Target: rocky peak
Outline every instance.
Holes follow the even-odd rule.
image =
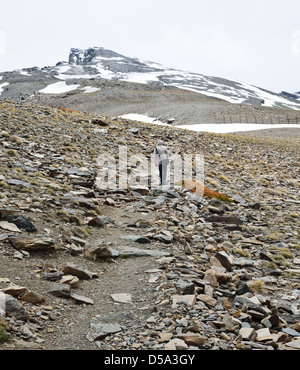
[[[102,47],[92,47],[85,50],[74,48],[71,49],[69,57],[69,64],[74,67],[79,66],[84,67],[77,73],[88,73],[93,75],[93,78],[106,78],[126,81],[169,86],[174,86],[179,88],[186,89],[206,95],[222,99],[232,103],[239,103],[262,106],[280,107],[298,109],[300,95],[297,93],[293,94],[283,91],[279,94],[246,84],[217,77],[203,75],[195,73],[191,73],[162,66],[157,63],[136,58],[128,57]]]
[[[69,59],[69,63],[72,64],[83,65],[90,64],[94,64],[97,62],[97,58],[124,58],[124,56],[110,50],[106,49],[102,47],[94,47],[84,50],[76,48],[72,48],[70,52]]]

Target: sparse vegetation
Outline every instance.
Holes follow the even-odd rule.
[[[5,138],[9,138],[10,134],[9,136],[9,133],[3,130],[1,133],[1,136]]]
[[[0,344],[2,344],[8,341],[8,334],[7,334],[5,329],[4,327],[0,325]]]
[[[18,157],[18,152],[16,150],[12,149],[8,149],[7,152],[6,152],[9,157]]]
[[[17,144],[21,145],[23,143],[23,139],[20,137],[16,135],[14,135],[10,137],[10,141]]]
[[[260,294],[264,294],[265,293],[265,289],[264,282],[260,280],[255,280],[257,281],[254,281],[249,284],[249,288],[252,293]]]

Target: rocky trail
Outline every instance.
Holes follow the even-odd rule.
[[[22,349],[59,350],[83,349],[128,350],[253,350],[296,350],[300,348],[300,276],[299,137],[257,137],[242,135],[222,135],[195,133],[166,126],[155,126],[108,116],[95,115],[68,110],[0,101],[0,151],[1,159],[0,188],[0,350]],[[205,160],[205,186],[216,193],[207,191],[202,198],[187,187],[130,188],[103,191],[95,186],[98,153],[106,152],[117,158],[119,145],[126,145],[130,153],[141,153],[150,158],[157,141],[162,138],[171,153],[203,153]],[[225,194],[232,200],[228,203],[211,195]],[[136,172],[133,164],[129,171]]]

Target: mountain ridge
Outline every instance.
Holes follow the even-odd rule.
[[[28,97],[33,94],[43,93],[43,89],[55,82],[64,81],[68,84],[71,80],[85,79],[86,80],[101,79],[139,83],[161,87],[166,86],[174,87],[198,93],[208,97],[217,98],[231,103],[267,107],[286,108],[300,111],[300,95],[282,92],[278,94],[265,89],[241,82],[220,77],[206,76],[199,73],[188,72],[166,67],[157,63],[137,58],[128,57],[111,50],[101,47],[92,47],[87,49],[71,48],[68,61],[60,61],[55,66],[26,68],[16,71],[0,73],[0,98],[11,98],[6,92],[14,88],[14,84],[23,82],[43,82],[44,86],[35,85],[31,89],[27,86],[23,93]],[[58,91],[53,93],[62,93]]]

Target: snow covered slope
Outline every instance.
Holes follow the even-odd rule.
[[[157,63],[135,58],[131,58],[100,47],[85,50],[75,49],[71,49],[68,63],[64,62],[59,63],[54,69],[57,73],[57,78],[64,80],[78,78],[102,78],[149,84],[157,84],[173,86],[184,89],[200,93],[205,95],[222,99],[232,103],[239,103],[259,105],[274,107],[283,107],[296,109],[300,109],[300,100],[290,95],[285,95],[279,94],[241,82],[179,70],[163,66]]]

